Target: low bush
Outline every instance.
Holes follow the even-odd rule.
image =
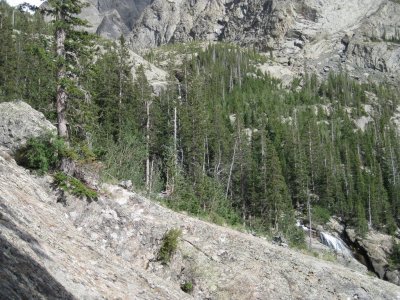
[[[30,169],[38,171],[39,174],[43,174],[51,170],[56,168],[59,164],[61,158],[66,152],[66,147],[64,141],[50,134],[44,136],[36,138],[32,138],[27,141],[26,145],[17,152],[16,156],[16,160],[18,164]]]
[[[171,229],[165,233],[162,240],[162,244],[159,251],[158,256],[158,260],[162,262],[163,264],[167,264],[170,262],[171,258],[177,249],[179,240],[180,235],[181,237],[182,231],[179,229]]]
[[[86,162],[95,160],[95,155],[86,144],[78,144],[73,147],[71,147],[62,139],[52,134],[48,134],[43,136],[29,139],[24,147],[19,150],[16,155],[16,160],[18,164],[28,169],[35,170],[41,175],[52,170],[56,170],[59,166],[62,158],[68,158],[74,161],[82,161]]]
[[[193,283],[189,281],[185,281],[185,282],[181,284],[181,290],[185,292],[186,293],[190,293],[188,294],[192,293],[194,286],[193,288]]]
[[[300,228],[293,226],[285,233],[284,237],[288,239],[289,245],[291,247],[297,248],[299,249],[303,249],[306,247],[305,236],[304,231]]]
[[[86,186],[86,185],[76,178],[69,176],[66,174],[62,172],[58,172],[54,174],[54,182],[59,188],[76,196],[79,197],[83,198],[84,197],[89,200],[93,200],[97,199],[98,195],[98,193],[94,190]]]
[[[133,135],[125,134],[121,138],[117,143],[111,140],[101,140],[96,143],[101,143],[102,147],[96,149],[96,153],[100,158],[104,164],[104,169],[101,175],[105,181],[114,180],[124,180],[128,179],[132,181],[134,186],[139,189],[144,189],[145,187],[143,179],[143,175],[145,171],[143,162],[146,158],[145,142]]]

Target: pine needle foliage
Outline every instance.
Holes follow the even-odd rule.
[[[162,239],[162,243],[158,253],[157,259],[162,263],[167,265],[170,261],[173,255],[176,251],[178,247],[179,239],[182,235],[182,231],[179,229],[174,228],[169,230],[168,230],[164,235]]]
[[[46,173],[51,170],[55,170],[57,168],[60,161],[62,157],[75,156],[74,152],[68,149],[63,140],[58,138],[52,134],[48,134],[43,136],[35,138],[30,138],[27,142],[25,146],[18,151],[16,157],[16,161],[21,165],[29,169],[35,170],[42,175]]]
[[[78,179],[68,175],[62,172],[58,172],[54,174],[54,183],[55,183],[57,187],[64,191],[81,198],[85,198],[90,201],[95,200],[97,199],[98,195],[97,191],[94,190],[85,185],[85,184]]]

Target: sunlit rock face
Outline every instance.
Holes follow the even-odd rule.
[[[90,5],[82,14],[92,25],[90,30],[104,37],[115,39],[124,34],[135,51],[171,43],[197,41],[223,41],[256,48],[274,59],[260,68],[287,82],[306,71],[315,73],[321,77],[325,77],[331,72],[346,72],[355,79],[364,82],[371,80],[397,83],[400,77],[400,34],[398,28],[400,21],[400,5],[397,1],[377,0],[340,0],[336,1],[326,0],[259,0],[239,1],[223,0],[215,1],[199,0],[195,1],[171,0],[89,0]]]
[[[152,0],[120,0],[116,1],[112,0],[88,0],[89,6],[83,9],[81,16],[85,19],[89,21],[90,25],[89,31],[96,33],[101,36],[112,39],[116,39],[123,35],[127,35],[132,30],[133,26],[147,5],[151,4]]]

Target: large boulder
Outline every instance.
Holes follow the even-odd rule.
[[[361,237],[355,234],[354,229],[346,229],[346,233],[349,238],[354,245],[361,251],[369,262],[373,270],[379,277],[395,284],[400,285],[400,274],[399,270],[391,268],[390,263],[390,257],[392,252],[393,246],[393,239],[395,239],[398,243],[398,239],[392,237],[392,236],[381,233],[374,231],[370,231],[365,237]]]
[[[29,138],[41,136],[48,133],[56,133],[56,127],[49,122],[42,113],[35,110],[28,104],[22,101],[15,101],[9,102],[0,103],[0,146],[4,147],[12,152],[14,152],[26,143]]]

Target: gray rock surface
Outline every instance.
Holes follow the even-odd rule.
[[[0,298],[26,297],[74,299],[183,299],[187,298],[204,299],[324,299],[395,299],[400,296],[400,287],[376,278],[272,244],[266,240],[230,229],[210,224],[169,210],[145,198],[116,186],[104,185],[100,199],[89,204],[84,201],[69,197],[66,207],[56,202],[55,192],[50,187],[51,177],[35,177],[12,161],[5,160],[0,155],[0,260],[2,264],[0,271]],[[177,252],[168,266],[162,265],[155,260],[164,233],[171,228],[181,228],[183,232]],[[193,282],[194,288],[192,295],[184,294],[179,285],[185,281]]]
[[[159,95],[163,89],[164,91],[168,84],[168,73],[162,69],[149,62],[139,55],[133,51],[129,50],[130,59],[132,63],[132,73],[134,80],[136,77],[136,71],[139,66],[143,66],[145,75],[148,81],[152,88],[154,94]]]
[[[125,35],[129,33],[132,27],[146,6],[150,4],[152,0],[121,0],[117,1],[105,0],[88,0],[89,6],[83,9],[81,16],[88,21],[91,25],[89,29],[92,33],[96,33],[104,37],[112,39],[118,39],[122,34]]]
[[[393,246],[393,239],[391,236],[374,231],[369,231],[365,237],[361,237],[355,234],[354,230],[350,229],[346,229],[346,233],[353,243],[366,254],[368,260],[375,272],[379,277],[395,284],[400,285],[400,274],[399,270],[394,269],[392,270],[389,266],[389,261]]]
[[[43,114],[35,110],[25,102],[21,101],[16,101],[12,102],[6,102],[0,103],[0,146],[2,146],[13,152],[26,143],[29,138],[33,137],[37,137],[47,133],[56,133],[56,128],[45,118]]]
[[[70,217],[61,204],[57,203],[54,193],[49,185],[50,178],[36,178],[27,171],[19,167],[12,161],[7,161],[0,156],[0,294],[0,299],[155,299],[183,299],[187,298],[177,285],[162,279],[147,271],[134,268],[129,264],[112,249],[100,250],[81,229],[75,227]]]
[[[187,42],[195,40],[212,41],[225,41],[256,48],[274,58],[260,69],[288,82],[294,77],[305,72],[315,72],[324,78],[330,71],[345,71],[358,80],[365,82],[369,80],[398,82],[400,73],[400,5],[397,1],[385,0],[266,0],[253,0],[239,1],[223,0],[213,1],[201,0],[193,1],[171,0],[126,0],[119,2],[109,0],[91,1],[91,13],[84,13],[100,35],[116,39],[121,33],[127,36],[134,50],[155,47],[163,44],[177,42]]]

